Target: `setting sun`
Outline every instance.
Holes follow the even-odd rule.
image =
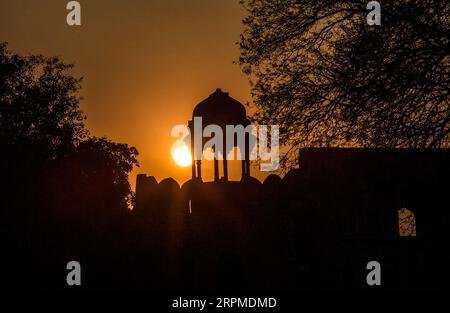
[[[178,147],[173,151],[172,156],[176,164],[182,167],[186,167],[191,165],[192,163],[192,159],[190,150],[186,145],[182,145]]]

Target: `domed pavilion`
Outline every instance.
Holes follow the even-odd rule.
[[[202,160],[194,160],[194,140],[195,136],[194,117],[202,117],[202,133],[200,134],[202,139],[202,153],[204,144],[211,138],[203,138],[203,131],[206,126],[214,124],[221,127],[223,135],[223,147],[225,151],[227,146],[226,137],[226,125],[232,125],[234,126],[241,125],[245,127],[251,124],[247,117],[245,108],[243,104],[229,96],[229,93],[224,92],[219,88],[207,98],[199,103],[193,110],[192,120],[188,122],[188,126],[191,132],[191,152],[193,157],[192,170],[192,178],[202,179]],[[248,134],[246,134],[245,145],[245,151],[242,163],[242,178],[250,176],[249,141]],[[228,172],[227,155],[229,151],[227,151],[223,154],[223,174],[222,179],[228,181]],[[219,182],[219,161],[215,155],[214,162],[214,180]],[[236,147],[237,141],[235,137],[234,143]]]

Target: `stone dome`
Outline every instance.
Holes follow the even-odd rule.
[[[250,124],[250,123],[246,115],[246,110],[243,104],[236,100],[230,97],[228,93],[224,92],[220,89],[218,89],[206,99],[201,102],[194,108],[193,117],[202,117],[202,124],[205,125],[215,124],[220,126],[231,125],[241,125],[245,126]]]

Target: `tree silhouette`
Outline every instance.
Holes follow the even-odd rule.
[[[47,180],[49,190],[61,190],[57,200],[61,202],[60,206],[67,202],[66,206],[73,205],[66,200],[71,197],[76,200],[74,209],[86,208],[98,212],[103,215],[114,214],[113,210],[124,211],[132,206],[133,196],[128,179],[128,174],[138,162],[136,158],[138,154],[137,149],[126,144],[115,143],[105,138],[98,138],[94,137],[83,141],[76,146],[67,154],[51,163],[51,179]]]
[[[6,43],[1,43],[0,48],[0,143],[2,147],[2,157],[0,161],[0,169],[8,186],[0,190],[1,213],[8,215],[8,219],[17,220],[33,210],[51,211],[52,204],[58,210],[72,216],[78,212],[70,212],[69,207],[79,210],[87,210],[89,214],[99,213],[112,216],[114,209],[128,210],[133,197],[127,175],[138,163],[136,157],[139,153],[136,149],[125,144],[115,143],[105,138],[91,137],[84,125],[84,116],[80,108],[78,95],[81,79],[74,77],[70,72],[73,66],[65,63],[56,57],[45,57],[41,55],[23,56],[8,51]]]
[[[284,165],[289,165],[300,147],[307,146],[414,147],[444,147],[449,145],[450,137],[449,79],[450,69],[450,1],[440,0],[382,1],[382,26],[369,26],[366,21],[367,13],[367,0],[349,1],[298,1],[242,0],[249,14],[243,21],[245,27],[240,42],[241,52],[240,63],[243,70],[253,82],[254,104],[258,110],[253,118],[263,124],[280,124],[280,143],[290,147],[283,160]]]
[[[50,159],[62,154],[87,136],[87,132],[83,125],[84,117],[79,107],[79,98],[77,94],[79,90],[81,80],[72,76],[68,71],[74,66],[63,63],[58,57],[45,57],[41,55],[23,56],[9,52],[5,43],[0,43],[0,143],[4,146],[19,146],[34,150],[42,159]]]

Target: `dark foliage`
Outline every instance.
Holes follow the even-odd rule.
[[[245,29],[241,37],[241,66],[254,82],[253,91],[257,113],[253,118],[261,124],[280,124],[281,143],[291,148],[284,159],[288,165],[301,146],[411,147],[448,147],[450,140],[450,109],[449,105],[450,69],[450,2],[443,0],[429,0],[381,1],[382,26],[369,26],[366,22],[368,0],[350,1],[244,0],[243,4],[249,13],[244,20]]]
[[[40,55],[25,57],[9,52],[4,42],[0,47],[0,144],[5,145],[26,146],[30,147],[44,159],[49,159],[63,154],[74,145],[78,143],[88,135],[84,127],[84,117],[79,107],[79,98],[77,94],[79,90],[81,80],[70,75],[69,71],[73,65],[66,64],[56,57],[49,58]]]
[[[138,150],[125,144],[115,143],[105,138],[90,137],[84,125],[84,117],[79,106],[80,79],[73,77],[70,72],[71,66],[58,59],[41,56],[21,56],[8,51],[6,44],[0,44],[0,140],[2,155],[0,162],[3,183],[0,189],[0,238],[5,256],[0,264],[7,272],[5,278],[11,288],[22,287],[28,276],[51,283],[52,277],[44,274],[47,268],[58,268],[61,260],[106,250],[106,242],[111,242],[128,215],[133,198],[127,175],[137,163]],[[31,263],[40,268],[36,273],[30,265]]]

